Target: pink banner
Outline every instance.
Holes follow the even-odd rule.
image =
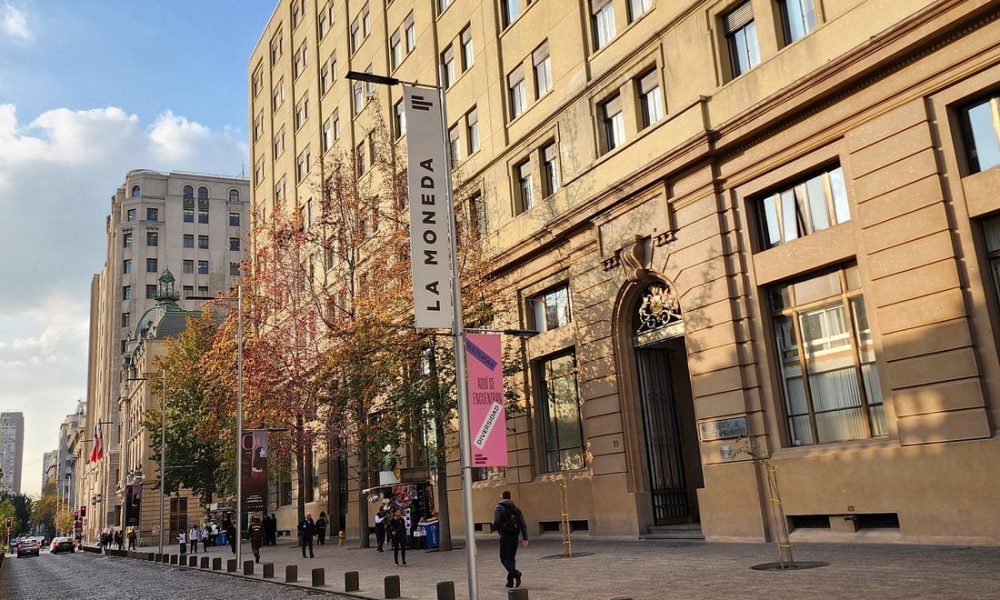
[[[501,342],[499,334],[466,334],[466,348],[472,463],[473,467],[507,466],[507,437],[506,433],[503,385],[503,371],[501,353]]]

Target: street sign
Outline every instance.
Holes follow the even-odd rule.
[[[410,213],[410,245],[415,324],[417,328],[451,328],[453,324],[453,310],[451,289],[449,224],[448,179],[450,170],[446,162],[444,133],[439,96],[436,90],[404,84],[404,108],[407,127],[407,172]]]

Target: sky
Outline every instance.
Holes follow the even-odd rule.
[[[58,426],[86,395],[90,280],[103,267],[106,241],[105,224],[112,196],[129,169],[184,170],[233,176],[248,172],[247,62],[277,0],[0,0],[0,411],[21,411],[26,416],[22,492],[40,494],[42,453],[57,448]]]

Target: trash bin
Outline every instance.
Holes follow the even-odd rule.
[[[219,546],[225,546],[228,542],[228,535],[226,531],[222,530],[217,533],[215,544]]]
[[[424,534],[425,540],[426,548],[439,548],[440,532],[440,527],[438,519],[433,520],[419,523],[420,526]]]

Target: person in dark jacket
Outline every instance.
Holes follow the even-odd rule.
[[[320,545],[325,545],[327,522],[326,513],[321,511],[319,518],[316,522],[316,529],[317,533],[318,541]]]
[[[381,507],[376,514],[374,519],[375,523],[375,532],[378,552],[384,552],[383,548],[386,536],[386,513]]]
[[[302,551],[303,558],[306,558],[306,549],[308,546],[309,552],[309,557],[314,559],[313,544],[313,539],[316,529],[315,523],[310,513],[298,524],[298,529]]]
[[[500,502],[495,507],[493,523],[493,529],[500,535],[499,553],[500,561],[507,572],[506,587],[520,587],[521,583],[522,573],[516,569],[516,555],[519,537],[522,546],[527,547],[528,541],[525,522],[521,510],[511,501],[511,495],[509,491],[503,491]]]
[[[249,527],[249,536],[252,552],[255,558],[255,562],[260,563],[260,548],[265,538],[264,529],[258,518],[254,517]]]
[[[400,510],[396,509],[387,524],[387,534],[393,548],[395,564],[399,564],[400,553],[402,556],[402,564],[407,565],[405,553],[407,532],[405,523]]]
[[[224,524],[224,528],[227,534],[231,550],[234,554],[236,553],[237,535],[236,527],[232,521],[227,518]]]

